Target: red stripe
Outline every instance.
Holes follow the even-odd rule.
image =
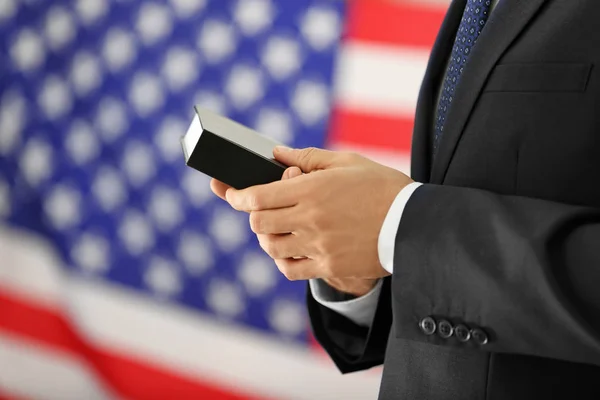
[[[328,136],[329,144],[341,143],[361,146],[380,147],[384,150],[389,151],[399,150],[409,153],[411,148],[411,141],[414,122],[412,118],[405,118],[394,116],[380,116],[372,114],[346,110],[341,108],[333,111],[331,120],[330,133]]]
[[[388,43],[431,48],[433,44],[446,12],[447,6],[425,7],[421,5],[379,0],[355,0],[350,3],[348,13],[348,23],[346,36],[350,39]]]
[[[124,357],[94,346],[80,337],[65,317],[54,311],[27,302],[0,291],[0,329],[22,337],[76,356],[84,360],[97,377],[118,394],[125,397],[138,400],[171,398],[180,399],[198,398],[220,400],[258,400],[258,398],[235,393],[235,390],[218,388],[206,382],[200,382],[180,376],[172,372],[149,363]]]

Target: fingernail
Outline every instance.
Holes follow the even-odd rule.
[[[276,146],[274,149],[275,151],[280,152],[288,152],[292,150],[292,149],[286,146]]]

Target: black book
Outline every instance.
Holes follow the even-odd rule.
[[[195,106],[195,115],[187,132],[181,139],[186,165],[237,189],[243,189],[251,186],[273,182],[281,179],[286,166],[275,160],[273,156],[274,147],[281,144],[239,123],[200,107]]]

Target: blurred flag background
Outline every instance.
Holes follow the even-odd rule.
[[[357,151],[408,173],[409,147],[416,99],[429,53],[449,1],[317,0],[0,0],[0,399],[375,399],[381,374],[376,370],[342,377],[311,338],[304,305],[306,283],[285,281],[250,232],[246,215],[233,211],[210,193],[207,177],[184,166],[179,139],[190,123],[195,103],[230,117],[294,147],[315,146]]]

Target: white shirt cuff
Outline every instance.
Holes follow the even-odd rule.
[[[314,279],[309,281],[310,289],[313,297],[317,302],[349,319],[360,326],[370,328],[375,314],[382,286],[382,280],[379,280],[374,288],[368,293],[363,296],[347,301],[333,301],[327,293],[335,290],[327,285],[324,281]]]
[[[404,210],[410,198],[416,189],[422,185],[421,183],[413,182],[402,189],[396,197],[390,208],[382,226],[379,236],[378,243],[378,252],[380,262],[384,269],[391,274],[393,273],[395,240],[402,216]]]

